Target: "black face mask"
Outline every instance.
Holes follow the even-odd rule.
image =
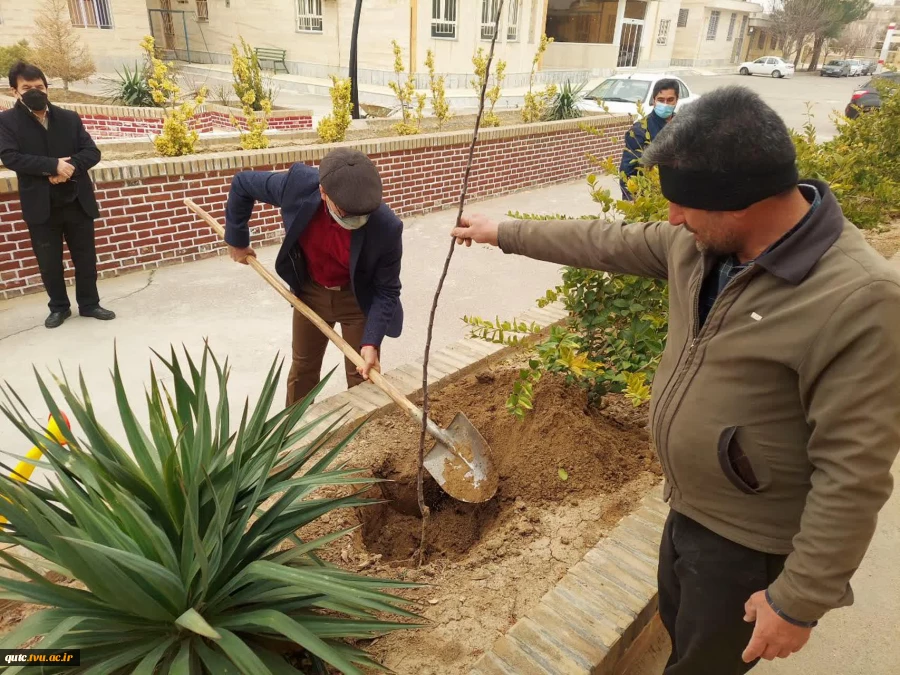
[[[48,97],[47,93],[37,89],[30,89],[20,96],[22,101],[31,111],[42,111],[46,109],[48,104]]]

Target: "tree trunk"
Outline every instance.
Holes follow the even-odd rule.
[[[802,54],[803,50],[803,46],[805,41],[805,35],[802,39],[798,39],[796,47],[796,55],[794,60],[794,64],[795,70],[798,69]]]
[[[351,37],[351,41],[349,71],[349,75],[351,82],[351,104],[352,108],[351,115],[352,119],[360,119],[358,80],[358,37],[362,0],[356,0]]]
[[[819,60],[821,56],[822,47],[823,47],[825,39],[824,37],[817,36],[814,41],[813,52],[810,59],[810,63],[807,69],[809,72],[813,72],[817,69]]]

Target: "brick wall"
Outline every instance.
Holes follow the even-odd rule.
[[[100,277],[195,260],[220,253],[224,245],[182,203],[188,197],[221,219],[233,173],[243,169],[284,170],[298,160],[315,166],[330,148],[324,144],[297,148],[211,154],[173,160],[150,159],[97,167],[93,172],[102,217],[95,224]],[[586,122],[605,132],[599,136],[583,132],[577,120],[483,130],[476,148],[468,197],[475,199],[576,179],[589,171],[588,152],[602,158],[621,154],[621,140],[631,121],[621,117],[598,117]],[[400,216],[426,212],[458,202],[471,132],[449,132],[401,138],[377,139],[346,144],[368,153],[380,170],[385,185],[385,200]],[[0,172],[0,299],[42,290],[39,273],[31,251],[28,231],[21,219],[15,176]],[[277,242],[283,229],[277,209],[269,206],[257,207],[252,223],[254,245]],[[68,274],[73,273],[67,259]]]
[[[157,134],[162,130],[164,119],[164,110],[157,108],[130,108],[122,106],[77,104],[61,104],[61,106],[79,113],[87,130],[95,140],[121,138],[139,138]],[[192,127],[201,133],[208,133],[218,129],[234,131],[231,121],[232,114],[239,122],[246,120],[241,110],[212,104],[206,104],[199,107],[192,121]],[[269,129],[282,131],[312,129],[312,112],[304,110],[276,110],[271,113],[269,120]],[[14,105],[15,101],[12,97],[0,96],[0,110],[6,109]]]

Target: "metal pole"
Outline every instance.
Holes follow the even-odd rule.
[[[351,80],[351,93],[352,115],[352,119],[360,119],[359,97],[358,84],[358,35],[361,11],[362,0],[356,0],[351,38],[351,42],[349,62],[349,76]]]
[[[186,20],[186,12],[182,12],[183,29],[185,38],[187,57],[187,62],[192,64],[190,50],[189,38]]]

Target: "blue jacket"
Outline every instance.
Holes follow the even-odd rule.
[[[652,141],[665,126],[667,121],[652,111],[646,117],[646,129],[643,120],[638,120],[626,134],[624,140],[625,147],[619,169],[620,175],[624,174],[625,180],[620,179],[620,184],[623,194],[623,198],[629,200],[633,199],[626,186],[627,178],[636,174],[640,167],[640,159],[646,146]]]
[[[232,181],[226,208],[226,243],[240,249],[250,245],[249,221],[257,201],[280,207],[286,234],[275,263],[275,270],[296,295],[308,278],[305,260],[298,246],[299,238],[321,206],[318,169],[297,162],[286,172],[267,172],[247,171],[236,174]],[[358,302],[367,319],[362,344],[380,346],[385,336],[398,337],[402,331],[403,311],[400,300],[401,284],[400,279],[403,223],[384,202],[370,217],[366,225],[352,232],[350,259],[351,286]]]

